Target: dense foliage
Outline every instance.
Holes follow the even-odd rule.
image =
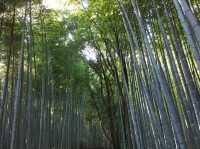
[[[72,149],[97,147],[119,149],[198,149],[200,140],[200,27],[200,0],[69,0],[69,4],[73,5],[75,10],[71,11],[67,9],[61,10],[53,10],[43,6],[41,0],[1,0],[0,5],[0,95],[0,148],[5,149]]]

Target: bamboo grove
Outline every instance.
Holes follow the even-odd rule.
[[[200,0],[63,0],[66,9],[51,9],[44,5],[44,1],[38,0],[0,0],[0,149],[199,149],[200,137],[200,6]],[[73,10],[69,10],[69,6],[73,6]]]

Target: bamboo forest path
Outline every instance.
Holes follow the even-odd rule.
[[[0,149],[200,149],[200,13],[200,0],[0,0]]]

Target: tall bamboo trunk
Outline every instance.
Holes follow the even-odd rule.
[[[16,82],[14,98],[13,117],[11,132],[11,136],[10,149],[14,149],[15,147],[15,140],[16,136],[17,122],[19,106],[21,95],[22,79],[23,72],[24,56],[24,43],[25,29],[27,28],[25,28],[27,12],[27,5],[26,5],[24,17],[22,21],[23,21],[22,34],[21,42],[21,46],[19,58],[19,61],[17,73],[17,78]]]
[[[32,0],[29,0],[29,15],[28,13],[29,17],[29,37],[28,52],[29,62],[28,79],[28,98],[27,115],[28,124],[27,133],[27,149],[31,149],[31,139],[32,141],[31,136],[31,120],[32,114],[31,116],[32,110]]]

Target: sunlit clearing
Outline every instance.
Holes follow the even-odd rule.
[[[96,61],[97,61],[97,56],[96,52],[94,48],[88,45],[86,45],[84,49],[83,49],[81,53],[82,53],[82,54],[87,60]]]
[[[71,41],[72,40],[74,39],[72,34],[70,33],[69,32],[68,37]]]
[[[89,3],[88,4],[88,0],[83,0],[82,2],[82,6],[83,8],[87,8]]]
[[[43,0],[42,4],[47,8],[50,9],[60,10],[64,9],[65,6],[68,0]]]
[[[81,5],[77,3],[70,3],[69,0],[43,0],[42,3],[47,9],[62,10],[69,10],[71,12],[75,12],[80,9],[84,9],[82,8],[86,9],[88,6],[88,0],[83,0],[81,1]]]

